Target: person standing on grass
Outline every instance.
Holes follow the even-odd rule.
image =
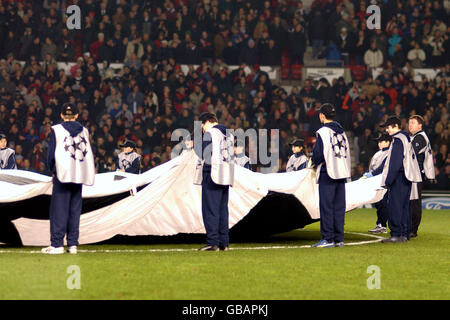
[[[432,150],[431,147],[430,142],[426,134],[422,129],[424,119],[419,115],[414,115],[409,118],[408,124],[411,137],[411,143],[417,159],[420,170],[422,181],[426,179],[433,180],[435,179],[435,174]],[[414,184],[413,185],[413,191],[416,195],[415,200],[411,200],[411,211],[412,217],[410,238],[416,238],[422,215],[422,188],[423,182],[419,182]]]
[[[350,146],[345,133],[341,125],[333,119],[336,114],[334,106],[328,103],[326,103],[321,106],[319,113],[320,122],[324,125],[316,132],[317,140],[313,149],[312,161],[313,165],[317,166],[317,180],[319,189],[320,228],[322,239],[312,246],[317,248],[336,247],[342,247],[344,244],[344,229],[346,202],[345,187],[345,183],[351,176],[351,167]]]
[[[411,144],[409,134],[401,129],[401,120],[395,116],[390,116],[382,126],[386,128],[386,132],[393,138],[382,174],[382,179],[381,186],[387,188],[388,192],[387,210],[388,212],[388,222],[391,233],[389,238],[382,240],[382,243],[398,243],[408,241],[410,237],[411,225],[411,211],[410,204],[412,183],[422,181],[419,166]]]
[[[6,135],[2,134],[0,134],[0,170],[7,169],[15,169],[17,168],[16,164],[15,151],[12,149],[7,147],[7,139]]]
[[[76,107],[69,103],[63,105],[61,116],[63,123],[53,126],[49,142],[47,163],[49,168],[53,175],[53,188],[50,206],[50,237],[51,245],[42,249],[42,253],[47,254],[64,254],[64,237],[67,236],[67,240],[68,252],[76,255],[79,235],[79,227],[82,204],[82,185],[94,185],[95,169],[93,152],[89,140],[89,131],[76,121],[78,114]]]
[[[388,154],[392,138],[388,133],[381,133],[379,137],[377,138],[378,142],[379,150],[373,156],[369,165],[369,171],[363,174],[363,178],[369,178],[381,174],[383,170]],[[374,233],[387,233],[387,205],[388,193],[386,192],[383,198],[378,202],[374,204],[377,211],[377,218],[376,227],[367,232]]]
[[[197,165],[194,184],[202,185],[202,215],[207,237],[207,244],[199,249],[199,251],[217,251],[222,250],[227,251],[229,247],[229,216],[228,207],[229,187],[233,185],[234,179],[234,138],[224,125],[219,124],[216,115],[212,113],[206,112],[200,115],[199,119],[201,123],[203,135],[202,144],[202,151],[200,155],[195,146],[194,147],[195,151],[202,161]]]

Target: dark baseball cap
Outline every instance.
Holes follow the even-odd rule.
[[[305,141],[303,138],[296,138],[292,140],[289,144],[289,145],[294,146],[303,146]]]
[[[386,121],[386,122],[380,125],[380,127],[384,127],[393,126],[397,125],[400,129],[401,125],[401,121],[399,117],[395,116],[390,116]]]
[[[126,147],[128,147],[135,148],[136,146],[135,142],[131,140],[126,140],[119,146],[123,148]]]
[[[208,121],[211,122],[217,122],[218,120],[216,115],[212,113],[208,112],[203,112],[199,117],[199,121],[203,122],[201,123],[203,124]]]
[[[392,142],[390,141],[392,141],[392,137],[387,133],[385,132],[381,132],[383,133],[379,133],[379,135],[374,139],[379,142],[384,141]]]
[[[78,114],[78,111],[76,107],[71,103],[65,103],[62,108],[61,114],[68,116],[73,116]]]
[[[7,138],[5,134],[1,133],[0,134],[0,140],[5,139]]]
[[[327,119],[332,119],[336,116],[336,112],[334,107],[333,105],[329,103],[326,103],[322,105],[319,111],[320,113],[324,114]]]

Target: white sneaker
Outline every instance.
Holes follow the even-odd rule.
[[[380,225],[379,223],[376,227],[368,231],[368,232],[373,233],[387,233],[387,231],[386,227],[382,227],[381,223]]]
[[[68,246],[67,252],[71,254],[77,254],[77,246],[70,246],[69,248]]]
[[[64,252],[64,247],[57,247],[49,246],[47,247],[42,249],[41,252],[44,254],[63,254]]]

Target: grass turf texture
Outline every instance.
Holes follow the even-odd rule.
[[[22,253],[26,251],[35,252],[40,248],[31,247],[21,248],[0,247],[0,299],[220,299],[406,299],[448,299],[450,295],[449,269],[450,210],[425,211],[419,233],[419,237],[406,243],[394,244],[375,243],[341,248],[311,248],[256,250],[233,250],[226,252],[171,251],[167,252],[88,252],[71,255],[67,254],[55,256]],[[232,243],[231,248],[271,246],[297,246],[314,244],[320,237],[318,222],[303,229],[271,237],[266,241],[254,243]],[[373,227],[376,219],[375,209],[359,209],[347,214],[345,232],[365,232]],[[92,245],[80,246],[79,250],[105,250],[196,249],[202,244],[189,244],[151,245]],[[68,290],[66,284],[69,275],[66,268],[71,265],[79,265],[81,272],[81,290]],[[368,290],[367,285],[369,265],[379,265],[381,273],[381,289]],[[346,243],[373,239],[361,235],[346,234]]]

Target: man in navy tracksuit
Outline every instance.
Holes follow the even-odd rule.
[[[50,138],[48,152],[48,166],[53,175],[53,188],[50,209],[50,246],[42,249],[42,253],[49,254],[60,254],[64,253],[64,238],[66,237],[69,253],[76,254],[77,250],[79,234],[79,227],[82,204],[82,184],[90,185],[94,184],[95,168],[93,153],[89,140],[89,131],[76,121],[78,114],[76,107],[71,104],[65,104],[62,109],[61,116],[63,123],[53,126]]]
[[[389,150],[390,144],[393,138],[387,133],[381,133],[377,138],[379,149],[373,156],[369,165],[369,171],[363,174],[363,178],[369,178],[381,174],[385,165]],[[375,228],[368,231],[374,233],[387,233],[387,205],[388,193],[386,192],[383,198],[378,202],[374,204],[374,205],[377,210],[377,220]]]
[[[234,175],[234,137],[228,132],[226,127],[219,124],[216,116],[211,113],[203,113],[199,119],[202,123],[202,130],[204,133],[202,143],[202,152],[199,157],[203,160],[196,168],[196,173],[195,184],[201,184],[202,188],[202,216],[206,232],[207,242],[206,246],[199,249],[201,251],[217,251],[222,250],[227,251],[229,247],[229,215],[228,208],[229,186],[233,185]]]
[[[317,168],[316,172],[318,176],[319,190],[320,228],[322,239],[312,247],[324,248],[329,247],[342,247],[344,244],[344,227],[346,203],[345,190],[345,184],[347,180],[351,175],[351,169],[350,148],[348,140],[344,131],[340,124],[334,121],[335,113],[335,108],[329,103],[322,105],[319,115],[320,122],[324,125],[316,133],[317,138],[316,143],[313,149],[312,162]]]
[[[387,204],[388,218],[388,222],[391,233],[389,238],[382,241],[384,243],[392,243],[405,242],[409,240],[411,228],[411,211],[410,204],[412,183],[417,182],[421,182],[421,176],[419,166],[411,144],[409,134],[401,129],[401,121],[396,115],[388,118],[386,122],[383,126],[392,137],[392,141],[387,159],[383,171],[382,181],[381,185],[388,189],[388,199]]]

